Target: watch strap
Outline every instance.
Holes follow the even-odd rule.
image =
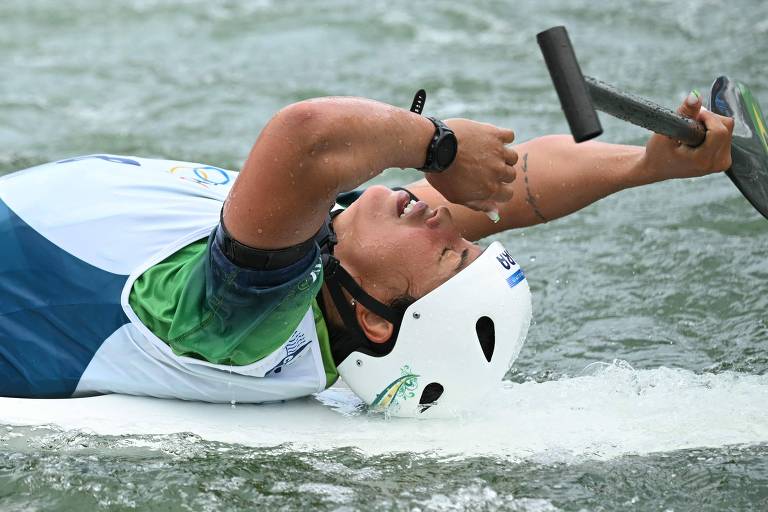
[[[412,112],[420,115],[422,114],[426,99],[426,93],[424,89],[421,89],[416,92],[410,110]]]

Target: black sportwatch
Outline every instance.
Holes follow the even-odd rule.
[[[458,146],[458,141],[453,131],[443,122],[433,117],[427,117],[435,125],[435,132],[433,137],[427,150],[426,160],[424,166],[418,170],[425,172],[442,172],[448,168],[453,162],[457,154]]]

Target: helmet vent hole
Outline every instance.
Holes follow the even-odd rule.
[[[419,401],[419,412],[422,413],[434,405],[443,393],[444,389],[441,384],[433,382],[425,386]]]
[[[484,316],[479,318],[476,324],[476,331],[481,348],[487,361],[491,362],[495,346],[495,329],[493,320],[486,316]]]

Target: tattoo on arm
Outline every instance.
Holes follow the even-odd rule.
[[[539,209],[535,199],[531,191],[529,186],[528,169],[528,153],[523,154],[523,164],[522,169],[524,177],[524,181],[526,189],[527,196],[526,201],[531,207],[535,215],[543,222],[548,222],[548,219],[543,215]]]

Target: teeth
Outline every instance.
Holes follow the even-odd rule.
[[[412,200],[406,205],[406,206],[403,211],[403,212],[400,216],[401,219],[403,217],[411,211],[413,207],[416,203],[416,201]]]

